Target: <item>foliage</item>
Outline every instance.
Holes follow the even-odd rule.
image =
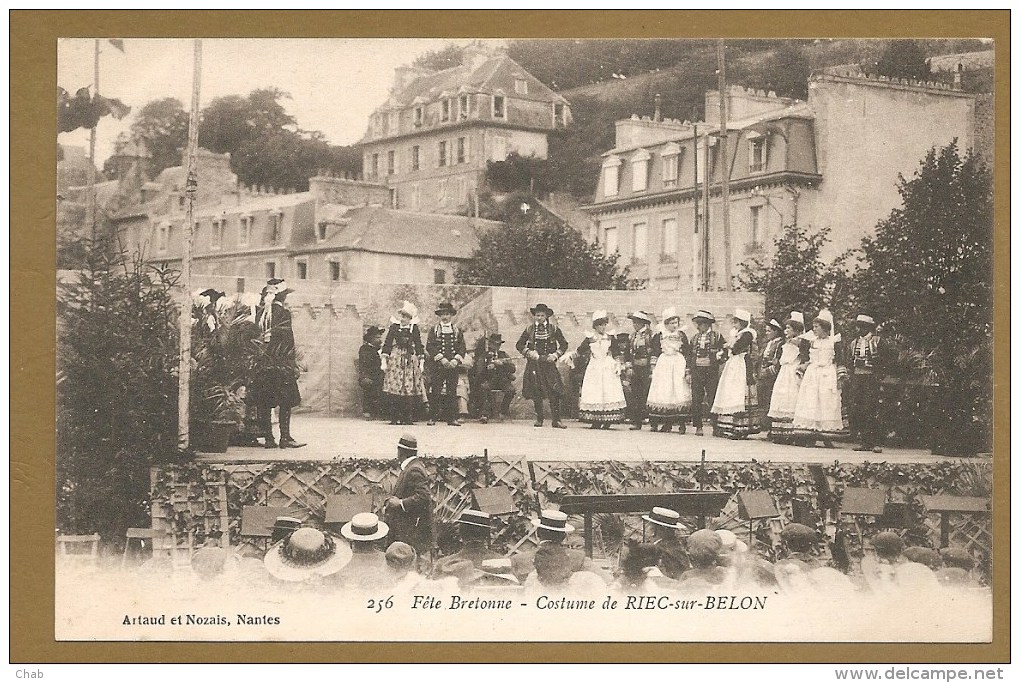
[[[187,145],[189,122],[189,113],[176,98],[168,97],[149,102],[142,107],[130,128],[130,137],[118,140],[114,155],[118,154],[132,138],[143,141],[151,156],[149,163],[149,170],[151,177],[155,177],[164,169],[182,164],[182,153]]]
[[[890,77],[905,78],[922,81],[931,80],[930,66],[927,62],[924,47],[916,40],[891,40],[887,45],[878,59],[869,67],[877,74]]]
[[[541,195],[546,194],[556,182],[550,176],[550,164],[548,160],[537,158],[533,156],[522,156],[515,152],[509,153],[504,161],[491,161],[487,162],[486,185],[491,191],[499,193],[514,192],[531,192]]]
[[[885,322],[885,327],[907,338],[926,351],[934,377],[943,388],[946,434],[952,437],[959,452],[972,452],[988,438],[991,418],[992,250],[992,191],[990,174],[973,155],[962,157],[955,143],[928,153],[912,179],[900,178],[902,205],[876,226],[875,235],[862,240],[862,262],[852,281],[853,294],[863,308]]]
[[[152,269],[137,259],[129,260],[101,240],[86,242],[85,263],[77,281],[62,284],[58,292],[57,397],[57,517],[60,530],[71,533],[100,533],[105,539],[121,536],[127,527],[148,525],[149,466],[177,460],[177,314],[171,297],[175,274]]]
[[[276,88],[264,88],[252,91],[246,98],[234,95],[216,98],[203,111],[199,137],[199,145],[214,152],[231,154],[231,167],[242,183],[282,189],[307,190],[309,178],[322,171],[340,174],[360,174],[360,154],[351,148],[330,145],[321,132],[299,130],[295,118],[289,114],[280,101],[289,98],[288,94]]]
[[[432,72],[437,72],[457,66],[462,63],[465,47],[463,46],[451,43],[441,49],[428,51],[415,59],[412,65],[417,68]]]
[[[847,275],[843,266],[845,256],[830,264],[823,260],[821,254],[829,240],[829,228],[813,231],[804,227],[790,225],[774,241],[775,247],[772,254],[753,256],[740,265],[741,272],[736,276],[739,287],[744,290],[763,293],[766,316],[785,320],[792,311],[801,311],[808,322],[821,308],[830,308],[838,320],[845,320],[848,313],[846,299],[848,295]]]
[[[806,100],[808,95],[808,80],[811,73],[811,68],[808,58],[799,41],[783,41],[776,49],[764,55],[754,68],[748,69],[747,75],[742,79],[745,86],[773,92],[780,96]]]
[[[505,226],[481,234],[479,247],[465,266],[458,269],[455,280],[459,284],[544,288],[593,289],[625,289],[634,284],[629,278],[629,269],[618,266],[618,253],[607,257],[601,254],[597,245],[589,244],[580,233],[542,209],[538,203],[514,194],[506,203]]]

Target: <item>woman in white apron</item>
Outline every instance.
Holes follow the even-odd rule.
[[[647,408],[652,431],[670,432],[674,423],[678,424],[680,434],[685,432],[691,406],[690,374],[687,365],[687,358],[691,349],[687,336],[680,328],[680,320],[675,308],[671,307],[662,312],[663,327],[652,339],[652,361],[653,369],[647,401]]]
[[[734,326],[728,346],[729,357],[721,372],[712,412],[718,415],[714,435],[736,439],[746,438],[759,430],[754,419],[757,406],[757,394],[753,362],[756,333],[750,326],[750,313],[742,309],[737,309],[734,314]]]
[[[802,445],[813,446],[819,438],[827,448],[832,448],[831,438],[845,435],[847,431],[842,409],[839,378],[845,375],[845,368],[837,364],[839,358],[837,346],[840,341],[840,334],[832,335],[833,323],[831,313],[824,309],[813,322],[813,337],[810,341],[809,361],[800,386],[792,424],[795,437]]]
[[[802,377],[809,359],[808,350],[809,342],[801,337],[804,331],[803,314],[795,310],[784,324],[785,339],[780,356],[780,368],[774,384],[768,415],[770,419],[769,439],[776,443],[791,443],[793,439],[793,431],[792,424]]]
[[[609,429],[610,425],[624,422],[626,402],[620,377],[621,366],[615,358],[617,351],[615,338],[607,334],[608,316],[605,310],[593,312],[592,321],[593,330],[587,334],[577,351],[577,358],[582,362],[587,361],[579,402],[579,421],[591,424],[591,429]]]

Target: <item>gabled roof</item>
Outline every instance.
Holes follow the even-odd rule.
[[[553,102],[567,104],[566,100],[533,76],[508,56],[498,55],[481,62],[475,69],[463,64],[445,70],[419,77],[391,96],[387,108],[412,106],[416,99],[433,101],[446,93],[452,97],[463,91],[471,92],[494,93],[500,89],[506,94],[521,99]],[[515,93],[515,78],[522,78],[528,82],[528,93],[524,95]]]
[[[317,217],[330,223],[327,238],[321,242],[314,240],[314,235],[296,236],[292,246],[296,251],[309,250],[348,250],[455,259],[469,259],[478,246],[479,232],[503,226],[498,222],[451,215],[418,213],[369,206],[352,208],[345,212],[327,211],[328,219],[321,214]]]

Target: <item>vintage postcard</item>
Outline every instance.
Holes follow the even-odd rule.
[[[912,31],[877,38],[696,36],[562,37],[372,37],[135,37],[58,32],[56,43],[56,419],[52,630],[56,644],[88,642],[801,643],[990,645],[1001,550],[995,407],[1008,399],[1008,383],[993,383],[996,296],[996,75],[1003,46],[992,33],[924,36]]]

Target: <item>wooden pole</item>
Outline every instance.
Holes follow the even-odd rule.
[[[722,196],[724,257],[725,291],[732,291],[731,254],[729,191],[729,176],[730,172],[728,150],[727,117],[727,99],[724,40],[719,39],[717,48],[718,56],[718,86],[720,94],[720,148],[719,157],[723,171],[722,184]]]
[[[694,214],[694,231],[696,235],[699,231],[700,213],[699,209],[700,205],[699,199],[698,176],[699,167],[697,150],[698,148],[698,129],[696,123],[693,126],[693,160],[694,182],[693,202]],[[697,275],[699,262],[697,258],[698,246],[695,246],[692,250],[694,257],[692,264],[692,276],[691,283],[693,288],[701,289],[701,278]],[[702,254],[702,261],[706,256]]]
[[[710,287],[711,272],[710,265],[710,237],[709,233],[710,219],[709,205],[711,177],[712,169],[709,162],[710,158],[710,136],[706,134],[704,144],[704,174],[703,193],[704,205],[703,216],[704,222],[702,240],[702,291],[708,291]]]
[[[89,148],[89,166],[87,172],[88,185],[86,203],[86,219],[88,223],[92,240],[96,240],[97,228],[97,210],[95,152],[98,119],[96,125],[93,125],[90,131]],[[95,39],[94,44],[94,66],[93,103],[99,97],[99,67],[100,39]]]
[[[190,386],[191,364],[191,270],[194,204],[197,188],[197,150],[202,48],[202,40],[194,39],[193,81],[186,164],[186,193],[187,197],[186,212],[182,234],[181,299],[179,317],[180,354],[179,359],[178,414],[179,450],[188,450],[190,443]]]

